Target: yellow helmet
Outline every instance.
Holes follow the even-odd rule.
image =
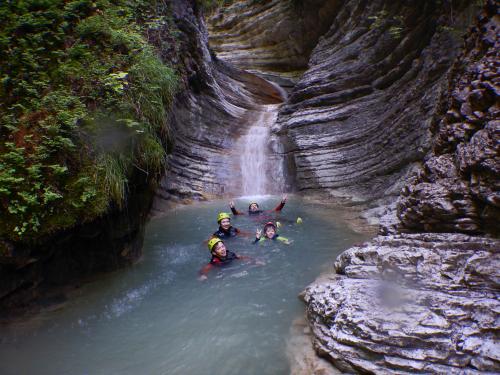
[[[214,248],[217,243],[222,242],[223,242],[220,238],[214,237],[208,241],[208,247],[211,252],[213,248]]]
[[[221,220],[226,219],[230,219],[230,215],[228,213],[224,212],[220,212],[217,217],[217,223],[220,223]]]

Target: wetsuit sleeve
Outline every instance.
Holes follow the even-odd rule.
[[[234,207],[230,207],[233,214],[234,215],[242,215],[245,214],[239,211]]]
[[[283,200],[278,204],[279,205],[275,207],[273,211],[277,211],[277,212],[281,211],[284,207],[285,206],[285,202]]]
[[[286,244],[290,244],[290,243],[289,239],[281,236],[277,236],[279,237],[275,237],[277,238],[275,239]]]
[[[213,267],[213,265],[211,263],[207,263],[199,272],[200,277],[202,275],[206,276]]]

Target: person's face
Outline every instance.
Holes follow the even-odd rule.
[[[254,212],[257,211],[258,211],[259,207],[256,203],[252,203],[250,206],[250,211]]]
[[[231,224],[230,219],[226,218],[224,220],[223,218],[220,222],[221,227],[225,230],[229,229],[231,226]]]
[[[224,243],[220,242],[218,242],[213,250],[216,255],[220,257],[225,257],[227,253],[226,247],[225,247]]]
[[[265,235],[266,237],[272,239],[270,238],[274,237],[275,233],[276,233],[274,228],[270,226],[268,227],[267,227],[265,231]]]

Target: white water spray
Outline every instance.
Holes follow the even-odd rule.
[[[263,195],[271,192],[270,181],[270,170],[272,167],[269,160],[269,151],[270,129],[276,120],[277,116],[277,105],[268,105],[263,107],[263,111],[261,111],[254,124],[249,130],[247,134],[240,139],[241,145],[240,163],[242,178],[242,191],[243,195]]]

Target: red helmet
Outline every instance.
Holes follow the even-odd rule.
[[[271,226],[276,232],[276,225],[272,222],[267,222],[264,226],[264,233],[266,230],[266,228]]]

